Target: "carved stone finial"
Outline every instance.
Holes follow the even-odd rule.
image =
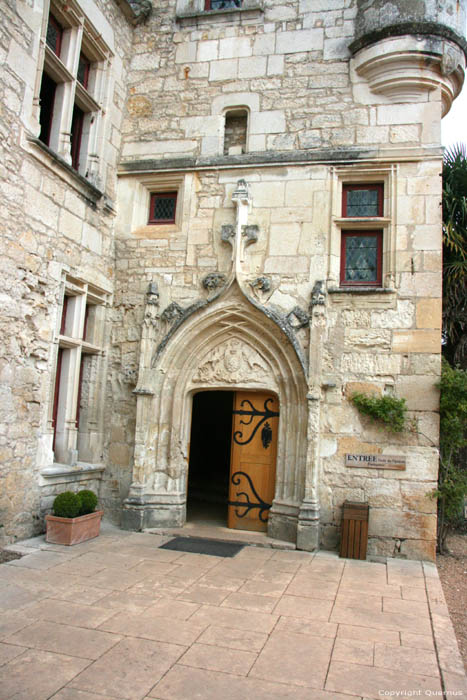
[[[152,11],[153,7],[151,0],[126,0],[133,11],[135,18],[134,23],[139,24],[143,23],[150,15]]]
[[[168,323],[172,323],[176,321],[183,316],[184,311],[180,305],[173,301],[163,312],[161,316],[162,320]]]
[[[245,247],[253,243],[257,242],[258,238],[258,231],[259,229],[257,225],[243,225],[242,228],[242,234],[246,239],[245,243]]]
[[[232,200],[247,203],[250,201],[249,188],[247,183],[244,179],[240,179],[237,183],[237,187],[232,195]]]
[[[146,303],[150,305],[159,305],[159,295],[157,283],[151,282],[148,285],[146,296]]]
[[[206,275],[202,281],[203,286],[206,290],[211,291],[216,289],[225,285],[226,281],[226,275],[222,273],[217,272],[213,272]]]
[[[317,305],[325,305],[326,299],[326,294],[324,286],[324,280],[317,280],[312,290],[310,306],[313,307]]]

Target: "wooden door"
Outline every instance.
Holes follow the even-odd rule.
[[[228,510],[228,528],[261,531],[267,531],[267,521],[275,490],[277,439],[279,416],[279,403],[277,398],[269,392],[236,392],[233,409],[231,455]]]

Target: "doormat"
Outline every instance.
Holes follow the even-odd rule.
[[[163,545],[159,548],[184,552],[208,555],[222,557],[232,557],[242,550],[245,545],[240,543],[215,540],[209,539],[190,537],[176,537]]]

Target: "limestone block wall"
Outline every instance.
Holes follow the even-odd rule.
[[[119,130],[123,102],[126,55],[130,48],[131,26],[114,2],[85,3],[84,11],[91,11],[90,21],[101,33],[113,56],[108,71],[109,89],[101,156],[99,189],[73,174],[70,168],[35,143],[38,132],[36,101],[42,67],[39,39],[49,11],[40,0],[31,3],[13,0],[3,5],[0,38],[0,162],[1,259],[0,268],[1,303],[0,324],[0,464],[0,542],[26,537],[43,529],[43,511],[55,490],[64,490],[67,484],[44,479],[39,475],[53,463],[51,419],[57,354],[57,340],[63,299],[65,274],[97,286],[110,295],[113,289],[113,200],[115,196],[115,170],[119,144]],[[41,488],[47,497],[41,506]]]
[[[212,157],[223,153],[225,112],[235,107],[248,110],[247,152],[293,151],[297,149],[362,147],[381,149],[439,144],[441,108],[439,84],[448,95],[445,111],[463,83],[456,66],[466,64],[461,50],[449,39],[426,38],[416,46],[401,46],[375,47],[376,55],[412,55],[415,47],[422,59],[403,64],[391,57],[377,75],[384,74],[393,63],[397,82],[411,83],[408,93],[393,95],[394,80],[389,88],[368,85],[367,64],[361,65],[358,52],[353,58],[349,48],[355,36],[358,6],[344,0],[329,2],[291,2],[284,4],[270,0],[255,9],[234,13],[206,14],[192,4],[165,0],[155,10],[146,25],[136,30],[128,86],[127,115],[123,124],[123,161],[183,157]],[[449,55],[450,67],[446,70],[441,64],[443,55]],[[431,62],[424,55],[437,55]],[[404,103],[395,110],[393,103]]]
[[[184,309],[210,295],[202,281],[208,273],[230,274],[232,249],[221,237],[222,226],[235,224],[234,191],[240,178],[246,180],[252,200],[247,223],[258,227],[258,239],[249,246],[241,267],[247,286],[263,275],[268,279],[268,293],[252,285],[250,298],[289,322],[296,308],[310,314],[310,297],[317,282],[322,281],[325,298],[316,326],[296,328],[293,333],[307,363],[309,397],[320,404],[310,419],[310,446],[304,483],[295,486],[313,511],[319,499],[322,546],[335,547],[338,538],[342,502],[349,498],[370,501],[370,553],[433,559],[435,532],[435,505],[427,494],[435,487],[437,468],[437,378],[439,374],[441,294],[441,183],[440,120],[461,88],[465,61],[460,14],[413,13],[411,5],[401,2],[396,23],[422,22],[421,36],[382,33],[375,44],[367,37],[392,14],[387,2],[373,2],[244,2],[241,11],[204,13],[200,0],[180,0],[160,4],[146,24],[135,31],[122,140],[119,192],[117,286],[122,292],[114,320],[113,361],[121,411],[110,409],[117,440],[112,446],[108,495],[118,505],[117,484],[131,485],[136,403],[133,396],[140,351],[136,329],[142,321],[148,283],[158,284],[160,313],[174,302]],[[346,225],[341,210],[343,184],[358,182],[383,183],[385,215],[374,225],[384,231],[382,289],[366,294],[340,289],[341,234]],[[355,410],[348,398],[357,389],[394,395],[406,398],[415,430],[396,437],[381,432]],[[343,465],[345,452],[405,455],[406,471],[351,470]],[[178,189],[177,220],[169,226],[147,225],[150,192]],[[247,111],[248,123],[244,154],[228,154],[224,148],[226,112]],[[313,490],[317,473],[318,496]]]
[[[118,385],[118,402],[113,404],[109,416],[112,426],[108,476],[104,477],[104,492],[117,513],[122,490],[131,484],[135,417],[135,388],[140,349],[139,336],[148,284],[156,282],[159,294],[159,316],[173,301],[185,308],[209,296],[201,281],[208,273],[219,272],[228,277],[232,267],[230,246],[221,239],[222,225],[235,223],[235,208],[231,198],[240,174],[248,184],[252,202],[248,222],[258,227],[258,240],[248,247],[242,269],[247,284],[264,274],[271,284],[267,295],[251,287],[251,298],[284,319],[298,306],[308,314],[312,290],[317,280],[325,280],[324,328],[319,363],[307,327],[293,331],[307,363],[310,391],[317,387],[320,393],[321,413],[319,428],[319,494],[321,513],[321,545],[327,549],[337,546],[343,500],[368,500],[371,508],[370,547],[371,554],[429,558],[434,557],[435,528],[435,504],[427,495],[435,488],[437,476],[438,400],[436,385],[440,370],[441,260],[440,158],[413,160],[388,167],[387,161],[352,165],[352,172],[364,178],[370,172],[384,180],[389,173],[385,230],[384,289],[362,293],[340,290],[333,251],[339,240],[341,185],[349,176],[349,168],[326,164],[299,166],[206,170],[176,176],[184,179],[181,220],[174,226],[137,226],[140,219],[133,209],[147,206],[138,194],[142,181],[153,183],[170,175],[121,175],[118,200],[134,204],[120,208],[116,224],[117,250],[116,293],[112,348],[113,384]],[[388,393],[405,398],[416,430],[396,437],[380,431],[348,401],[353,392]],[[345,468],[345,453],[404,455],[408,461],[405,472]],[[112,484],[120,483],[121,491],[112,493]]]

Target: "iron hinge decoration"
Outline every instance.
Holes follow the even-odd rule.
[[[267,503],[261,499],[257,492],[249,475],[241,470],[232,474],[231,481],[235,486],[239,486],[241,481],[241,477],[245,477],[255,498],[257,499],[257,502],[252,502],[247,492],[237,492],[236,495],[239,498],[244,496],[246,500],[228,501],[228,505],[235,508],[235,513],[238,518],[243,518],[253,509],[258,509],[259,511],[258,516],[260,521],[264,523],[267,522],[268,516],[268,512],[272,505]],[[239,510],[244,509],[242,513]]]
[[[245,445],[251,442],[259,428],[266,421],[271,418],[279,416],[279,412],[272,411],[268,407],[268,403],[273,401],[274,399],[270,397],[264,401],[264,411],[258,411],[248,399],[241,401],[241,406],[248,405],[252,408],[249,410],[244,409],[234,410],[233,414],[244,416],[248,416],[250,420],[239,420],[242,425],[250,425],[255,417],[262,416],[261,420],[257,423],[249,437],[242,442],[243,432],[240,430],[235,431],[233,437],[234,442],[239,445]],[[261,434],[263,445],[266,449],[272,440],[272,430],[270,424],[266,423]]]

